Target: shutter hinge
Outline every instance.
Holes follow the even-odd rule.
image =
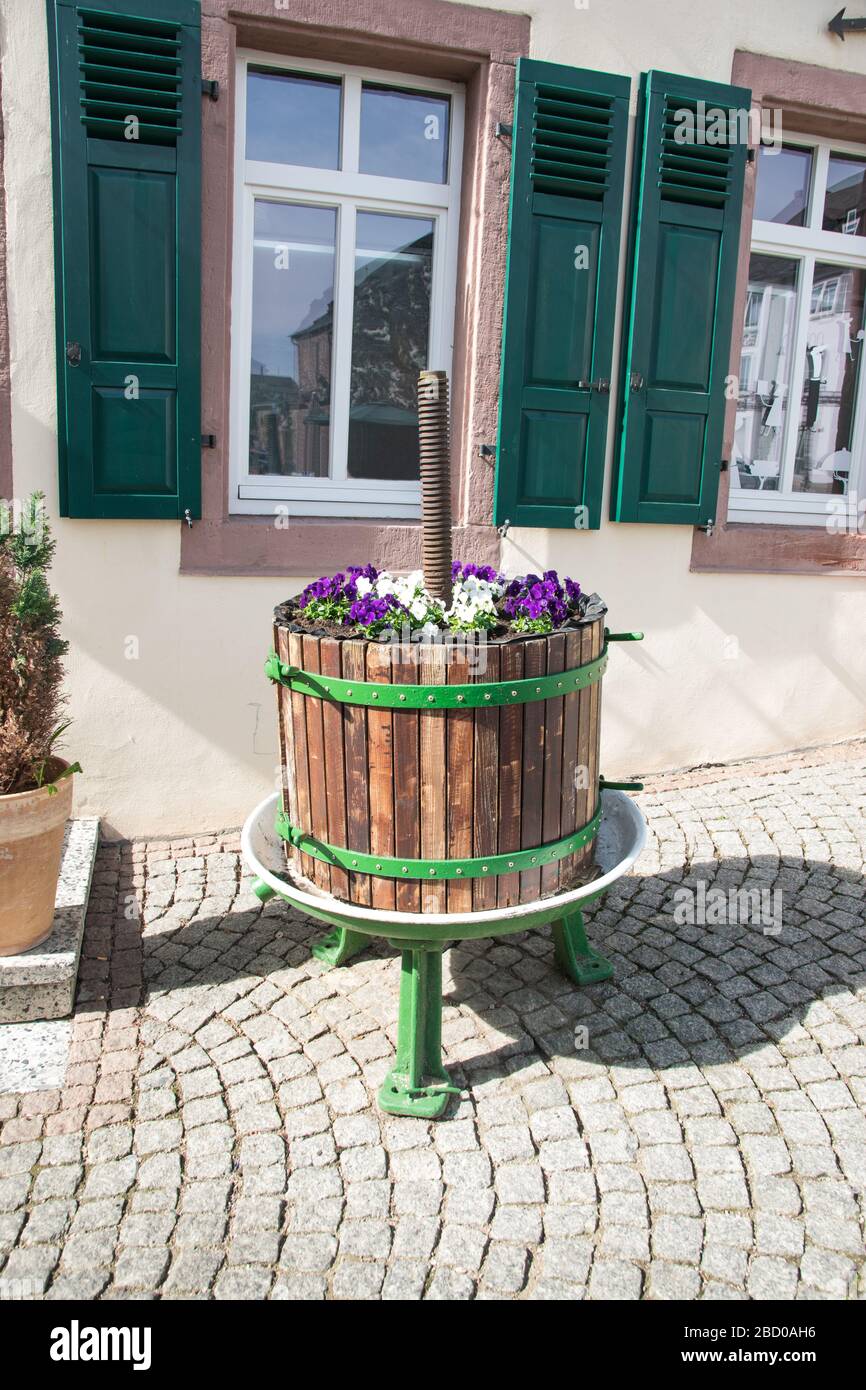
[[[214,80],[202,79],[201,84],[201,90],[203,95],[209,96],[210,100],[216,102],[219,98],[219,80]]]
[[[729,460],[723,458],[720,463],[720,472],[727,472],[729,468]]]
[[[513,125],[506,123],[497,121],[495,125],[494,132],[496,138],[511,138],[513,133]]]
[[[495,446],[484,443],[478,445],[478,456],[485,460],[491,460],[495,458],[496,452]]]
[[[183,519],[186,523],[189,528],[191,529],[193,525],[193,521],[191,516],[191,512],[190,508],[185,508],[183,515]]]
[[[501,525],[497,527],[497,531],[501,538],[505,538],[512,524],[510,519],[507,518]]]
[[[709,537],[714,533],[715,525],[714,519],[710,518],[706,524],[696,526],[696,529],[703,530]]]
[[[756,158],[756,152],[755,148],[748,148],[746,154],[746,159],[748,163],[754,163]]]
[[[202,449],[207,448],[211,449],[216,447],[217,440],[216,435],[211,433],[212,434],[202,434],[200,437],[200,446]]]

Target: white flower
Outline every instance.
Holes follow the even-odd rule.
[[[378,576],[375,582],[375,589],[377,596],[384,597],[396,593],[396,584],[391,574],[386,571],[382,571]]]
[[[409,610],[412,616],[419,621],[423,622],[427,617],[429,607],[428,603],[422,596],[414,600],[410,605]]]
[[[367,576],[360,576],[356,582],[356,593],[359,598],[366,596],[373,590],[373,583]]]

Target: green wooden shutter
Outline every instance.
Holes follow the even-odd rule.
[[[200,516],[200,128],[201,114],[200,15],[198,0],[98,0],[94,6],[48,0],[54,163],[60,493],[62,514],[75,517],[170,518]]]
[[[545,527],[599,526],[607,428],[630,80],[626,78],[521,58],[518,63],[501,378],[495,521]]]
[[[611,497],[611,518],[620,521],[705,525],[715,518],[725,410],[725,379],[729,366],[746,148],[732,125],[733,138],[722,143],[708,143],[723,132],[714,112],[728,112],[749,111],[751,91],[653,71],[641,79],[642,145],[636,156],[637,209],[634,216],[629,318],[625,331],[621,386],[622,428],[619,464]]]

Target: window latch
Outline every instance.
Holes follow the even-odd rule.
[[[610,379],[600,378],[591,383],[591,388],[601,394],[610,394]]]
[[[79,366],[82,360],[82,349],[80,343],[68,341],[66,345],[66,349],[65,353],[67,362],[70,366]]]
[[[638,372],[632,372],[630,378],[630,388],[632,392],[638,392],[643,389],[645,382],[643,375]]]

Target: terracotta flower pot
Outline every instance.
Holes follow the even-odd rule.
[[[0,797],[0,956],[20,953],[44,941],[52,930],[56,892],[60,866],[65,825],[72,809],[73,779],[70,775],[59,781],[53,795],[48,787]]]

